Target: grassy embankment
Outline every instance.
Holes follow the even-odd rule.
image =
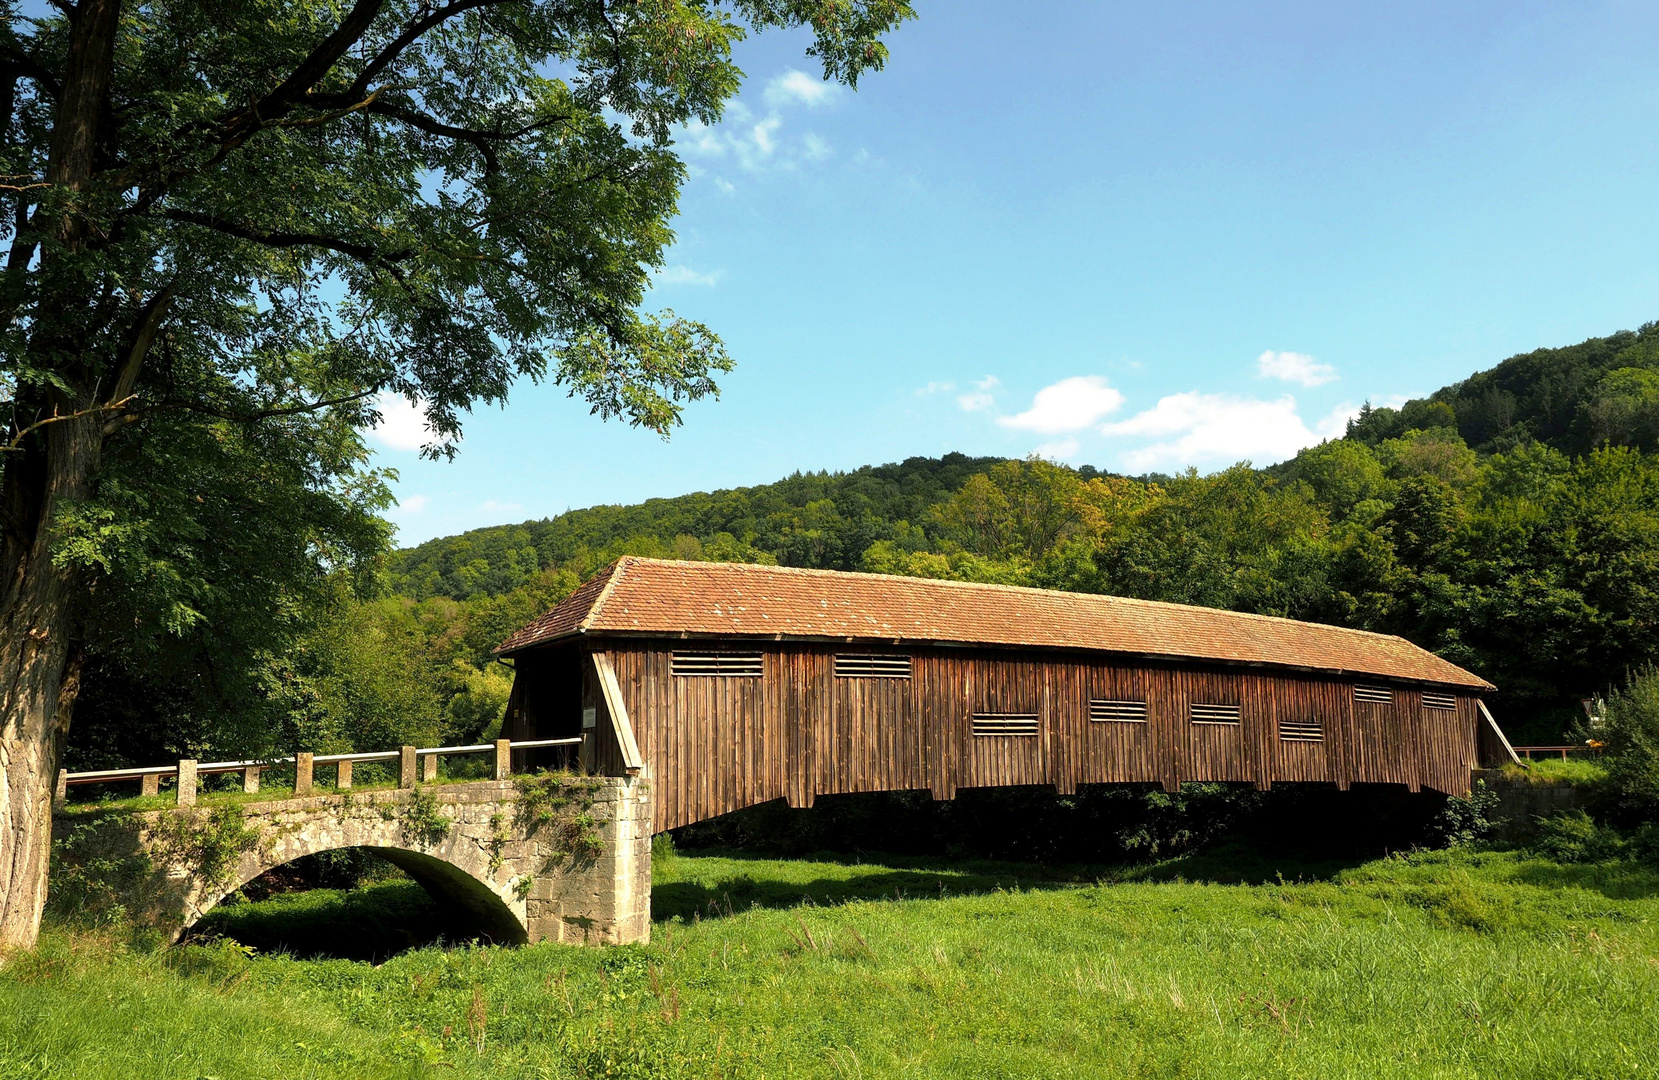
[[[1659,1077],[1659,874],[1626,862],[1569,868],[1512,853],[1449,852],[1393,857],[1286,883],[1234,856],[1172,862],[1104,880],[999,864],[788,862],[683,855],[658,862],[654,943],[644,948],[419,949],[378,965],[249,954],[230,942],[148,954],[120,951],[107,936],[50,929],[38,954],[14,957],[0,973],[0,1077],[102,1078],[675,1076],[866,1077],[1605,1077]],[[219,925],[228,932],[294,927],[373,901],[317,892],[227,910]],[[376,887],[418,907],[405,882]]]

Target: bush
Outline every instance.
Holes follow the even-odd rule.
[[[1659,821],[1659,670],[1650,667],[1627,686],[1611,695],[1607,702],[1606,719],[1599,734],[1606,746],[1607,787],[1613,811],[1630,824]]]
[[[1431,827],[1434,837],[1442,846],[1456,846],[1482,842],[1490,838],[1494,828],[1490,815],[1497,809],[1500,799],[1495,793],[1488,790],[1484,781],[1478,781],[1468,797],[1449,797]]]
[[[1535,845],[1541,853],[1558,862],[1567,863],[1594,863],[1622,857],[1628,854],[1631,845],[1620,833],[1610,827],[1599,825],[1581,809],[1539,819]]]

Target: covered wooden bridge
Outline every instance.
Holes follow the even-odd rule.
[[[1097,595],[831,571],[622,558],[498,648],[517,671],[504,734],[513,739],[581,738],[581,764],[602,774],[648,773],[658,832],[780,797],[804,808],[819,794],[924,789],[945,800],[964,787],[1051,785],[1064,794],[1081,784],[1155,782],[1172,791],[1190,781],[1396,784],[1462,795],[1479,760],[1508,755],[1507,744],[1478,697],[1493,685],[1399,637],[1270,617]]]

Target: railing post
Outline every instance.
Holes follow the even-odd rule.
[[[439,754],[429,754],[422,760],[421,777],[423,782],[430,783],[437,781],[439,768]]]
[[[198,761],[194,759],[181,759],[178,764],[176,792],[177,804],[182,807],[195,806],[197,801]]]
[[[260,766],[254,765],[243,769],[243,793],[255,793],[259,791],[260,777]]]
[[[401,746],[400,750],[399,767],[399,788],[412,788],[416,785],[417,771],[417,759],[416,748],[412,746]]]
[[[353,763],[349,761],[338,762],[336,788],[340,790],[349,790],[352,786],[352,779]]]
[[[146,796],[152,796],[159,795],[161,778],[159,774],[150,774],[141,777],[141,795]]]
[[[60,769],[57,774],[54,790],[53,803],[54,809],[63,807],[67,800],[67,784],[68,770]]]
[[[295,756],[295,786],[294,790],[296,795],[310,795],[313,789],[313,752],[297,752]]]
[[[499,781],[509,779],[512,773],[511,764],[511,739],[496,739],[495,743],[494,764],[494,778]]]

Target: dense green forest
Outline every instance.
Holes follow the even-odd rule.
[[[1403,635],[1496,682],[1495,710],[1517,740],[1555,741],[1577,722],[1580,698],[1622,686],[1631,671],[1659,656],[1659,323],[1638,330],[1522,355],[1399,408],[1365,408],[1345,435],[1265,470],[1243,463],[1212,475],[1126,477],[1046,463],[948,455],[835,473],[798,473],[773,484],[572,511],[551,519],[480,529],[387,554],[376,573],[339,573],[318,601],[293,612],[268,651],[226,659],[213,651],[213,627],[199,625],[139,657],[113,649],[92,659],[71,740],[70,767],[193,754],[380,747],[406,741],[475,741],[499,722],[510,680],[489,650],[612,558],[627,554],[860,570],[1104,592],[1323,621]]]

